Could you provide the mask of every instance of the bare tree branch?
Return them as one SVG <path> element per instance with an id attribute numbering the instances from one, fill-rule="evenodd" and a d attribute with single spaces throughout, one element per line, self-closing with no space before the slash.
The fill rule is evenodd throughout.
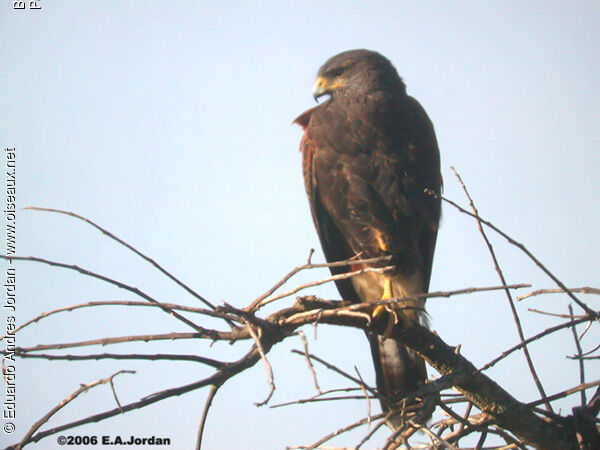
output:
<path id="1" fill-rule="evenodd" d="M 305 283 L 300 285 L 295 288 L 269 298 L 262 300 L 257 307 L 261 307 L 280 299 L 291 296 L 300 291 L 308 288 L 317 286 L 335 281 L 351 278 L 366 273 L 374 272 L 377 273 L 384 273 L 393 269 L 394 269 L 394 266 L 387 266 L 383 267 L 368 267 L 345 273 L 333 275 L 320 280 Z"/>
<path id="2" fill-rule="evenodd" d="M 546 398 L 546 394 L 538 375 L 527 346 L 524 342 L 525 339 L 520 319 L 513 300 L 511 293 L 509 289 L 504 289 L 510 307 L 517 330 L 519 338 L 522 344 L 522 348 L 526 361 L 535 384 L 542 398 Z M 468 200 L 470 206 L 473 212 L 476 217 L 478 229 L 487 247 L 493 262 L 494 267 L 502 284 L 508 285 L 501 269 L 493 247 L 486 234 L 479 217 L 479 213 L 468 190 L 459 174 L 454 167 L 450 167 L 456 177 Z M 550 403 L 546 401 L 545 404 L 547 410 L 552 411 L 552 407 Z"/>
<path id="3" fill-rule="evenodd" d="M 583 384 L 568 389 L 557 393 L 547 397 L 549 401 L 554 401 L 574 394 L 578 392 L 598 386 L 600 386 L 600 380 L 596 380 L 596 381 Z M 543 402 L 541 399 L 536 401 L 530 402 L 526 405 L 533 407 L 542 404 Z"/>
<path id="4" fill-rule="evenodd" d="M 580 384 L 585 384 L 585 372 L 584 361 L 582 358 L 582 350 L 578 335 L 577 334 L 576 326 L 573 323 L 571 327 L 573 335 L 578 357 L 579 355 Z M 585 406 L 587 402 L 585 390 L 581 390 L 580 395 L 581 393 L 581 407 Z M 570 316 L 573 315 L 573 309 L 571 305 L 568 306 Z"/>
<path id="5" fill-rule="evenodd" d="M 435 292 L 371 303 L 350 304 L 346 302 L 320 299 L 313 296 L 299 297 L 294 304 L 263 317 L 257 315 L 261 307 L 310 287 L 359 275 L 367 271 L 384 272 L 393 268 L 388 257 L 364 260 L 352 259 L 333 263 L 313 264 L 311 249 L 306 263 L 294 269 L 244 309 L 226 304 L 216 307 L 185 285 L 150 258 L 88 219 L 66 211 L 38 208 L 34 209 L 64 214 L 84 221 L 146 260 L 211 309 L 205 309 L 160 302 L 137 288 L 80 267 L 36 257 L 0 257 L 6 259 L 36 262 L 75 271 L 126 290 L 142 298 L 145 302 L 122 300 L 84 303 L 60 308 L 41 314 L 11 331 L 10 335 L 42 319 L 64 311 L 110 305 L 127 307 L 148 306 L 158 308 L 193 328 L 195 332 L 110 337 L 11 349 L 16 357 L 66 361 L 101 359 L 199 362 L 215 369 L 210 375 L 188 384 L 158 391 L 125 405 L 120 402 L 112 380 L 119 372 L 110 377 L 85 386 L 68 397 L 32 426 L 19 443 L 9 448 L 19 448 L 53 434 L 134 410 L 205 387 L 209 388 L 197 431 L 197 449 L 201 447 L 210 408 L 218 389 L 230 379 L 262 360 L 267 368 L 270 390 L 266 399 L 258 405 L 269 402 L 275 390 L 273 369 L 266 356 L 274 345 L 298 333 L 303 341 L 304 351 L 292 350 L 307 360 L 317 394 L 312 397 L 279 404 L 271 407 L 322 401 L 358 400 L 367 402 L 367 416 L 326 435 L 310 446 L 293 448 L 319 448 L 334 437 L 363 425 L 370 427 L 354 448 L 359 449 L 381 429 L 391 413 L 404 418 L 404 423 L 388 436 L 382 448 L 458 449 L 460 440 L 468 436 L 478 449 L 490 448 L 587 449 L 600 448 L 600 435 L 597 428 L 597 417 L 600 412 L 600 380 L 585 384 L 584 362 L 597 348 L 585 353 L 581 349 L 581 336 L 577 336 L 576 324 L 586 323 L 590 327 L 598 322 L 599 313 L 574 296 L 574 292 L 599 294 L 600 290 L 593 288 L 567 289 L 529 250 L 480 216 L 464 184 L 457 173 L 473 212 L 469 212 L 450 200 L 442 199 L 476 220 L 501 281 L 501 286 L 471 288 Z M 478 369 L 460 353 L 460 346 L 450 347 L 437 334 L 418 324 L 405 329 L 400 322 L 392 329 L 391 336 L 421 355 L 442 376 L 424 385 L 396 405 L 364 382 L 355 366 L 358 378 L 333 364 L 309 353 L 307 341 L 300 327 L 319 324 L 352 327 L 378 334 L 384 334 L 371 319 L 373 309 L 379 305 L 394 304 L 397 309 L 409 309 L 415 298 L 438 298 L 494 290 L 505 290 L 518 331 L 520 342 Z M 585 315 L 559 315 L 563 321 L 526 339 L 510 290 L 530 286 L 526 284 L 507 284 L 483 225 L 497 232 L 511 244 L 519 248 L 558 285 L 561 289 L 534 291 L 517 299 L 555 292 L 565 292 L 585 311 Z M 581 383 L 577 386 L 546 396 L 527 349 L 528 344 L 565 328 L 570 328 L 576 343 Z M 39 352 L 88 346 L 176 339 L 200 339 L 233 343 L 245 340 L 247 348 L 245 355 L 237 361 L 226 362 L 192 354 L 101 353 L 82 355 L 57 355 Z M 523 349 L 542 398 L 528 403 L 519 402 L 483 372 L 519 349 Z M 98 384 L 110 384 L 117 407 L 43 431 L 39 428 L 54 414 L 91 386 Z M 349 272 L 302 284 L 282 293 L 275 293 L 302 270 L 339 266 L 350 266 L 359 262 L 371 265 L 365 269 Z M 321 392 L 312 361 L 318 362 L 358 386 Z M 552 413 L 550 402 L 581 392 L 581 406 L 573 409 L 572 415 Z M 195 318 L 215 318 L 230 327 L 225 330 L 201 327 L 180 312 L 199 314 Z M 424 425 L 425 411 L 437 405 L 445 415 L 431 426 Z M 391 410 L 388 414 L 371 415 L 371 398 L 383 399 Z M 431 442 L 412 446 L 413 434 L 420 429 Z M 597 388 L 591 400 L 586 402 L 585 390 Z M 489 447 L 492 440 L 503 443 L 501 447 Z M 448 389 L 456 389 L 461 394 L 449 394 Z M 548 410 L 539 409 L 545 403 Z"/>
<path id="6" fill-rule="evenodd" d="M 309 358 L 316 361 L 320 363 L 326 367 L 330 370 L 337 373 L 343 377 L 355 383 L 359 386 L 367 391 L 377 398 L 379 398 L 382 396 L 375 389 L 369 386 L 359 379 L 354 377 L 337 367 L 312 354 L 308 354 Z M 291 352 L 299 355 L 303 355 L 305 354 L 297 350 L 293 350 Z"/>
<path id="7" fill-rule="evenodd" d="M 300 336 L 303 343 L 304 353 L 307 364 L 312 376 L 314 385 L 316 390 L 319 394 L 323 394 L 318 383 L 317 376 L 309 356 L 308 342 L 303 331 L 302 330 L 298 330 L 297 334 Z"/>
<path id="8" fill-rule="evenodd" d="M 552 293 L 562 294 L 566 292 L 562 289 L 538 289 L 522 296 L 518 296 L 516 299 L 519 301 L 535 296 L 546 294 L 554 294 Z M 579 288 L 569 288 L 569 292 L 574 292 L 586 294 L 593 294 L 600 295 L 600 289 L 591 287 L 581 287 Z"/>
<path id="9" fill-rule="evenodd" d="M 267 370 L 268 376 L 268 381 L 270 390 L 266 398 L 261 402 L 255 402 L 256 407 L 262 406 L 268 403 L 272 396 L 275 390 L 274 377 L 272 367 L 269 362 L 264 351 L 259 334 L 257 334 L 253 328 L 252 324 L 246 321 L 248 330 L 252 338 L 254 339 L 256 347 L 264 363 Z"/>
<path id="10" fill-rule="evenodd" d="M 570 327 L 574 324 L 582 323 L 596 319 L 595 315 L 593 316 L 587 316 L 587 315 L 579 319 L 574 319 L 570 322 L 563 323 L 552 327 L 550 327 L 539 333 L 533 336 L 503 352 L 501 355 L 491 361 L 480 368 L 479 371 L 484 371 L 488 369 L 496 364 L 501 360 L 507 357 L 507 356 L 521 348 L 521 346 L 542 338 L 557 331 Z"/>
<path id="11" fill-rule="evenodd" d="M 375 264 L 389 262 L 393 259 L 389 256 L 385 256 L 373 258 L 363 259 L 352 258 L 345 260 L 328 263 L 312 263 L 311 260 L 315 249 L 310 249 L 309 255 L 307 263 L 296 267 L 287 274 L 271 288 L 251 303 L 246 309 L 249 311 L 257 311 L 264 303 L 262 302 L 270 296 L 293 277 L 301 271 L 321 268 L 344 267 L 356 264 Z"/>
<path id="12" fill-rule="evenodd" d="M 19 450 L 30 441 L 33 434 L 57 412 L 71 402 L 81 394 L 86 392 L 90 389 L 101 384 L 105 384 L 109 383 L 112 385 L 113 378 L 124 373 L 134 374 L 136 372 L 124 370 L 121 370 L 106 378 L 101 379 L 91 383 L 83 385 L 78 389 L 54 407 L 38 421 L 34 423 L 19 443 L 13 448 Z M 120 409 L 120 405 L 115 393 L 115 398 Z M 114 393 L 114 386 L 113 391 Z"/>
<path id="13" fill-rule="evenodd" d="M 99 274 L 93 272 L 75 265 L 71 265 L 32 256 L 25 257 L 0 255 L 0 259 L 10 260 L 31 261 L 46 264 L 52 266 L 59 267 L 75 271 L 90 277 L 95 278 L 123 289 L 129 291 L 151 303 L 155 304 L 168 314 L 169 314 L 197 331 L 201 331 L 202 329 L 185 317 L 173 310 L 165 306 L 160 302 L 150 296 L 137 288 Z"/>
<path id="14" fill-rule="evenodd" d="M 153 259 L 140 252 L 138 250 L 109 231 L 98 225 L 89 219 L 72 212 L 57 209 L 37 207 L 25 207 L 24 210 L 30 210 L 56 213 L 66 215 L 84 221 L 103 233 L 105 235 L 117 242 L 143 259 L 148 262 L 173 281 L 184 289 L 195 298 L 199 300 L 211 309 L 215 309 L 215 306 L 210 302 L 174 276 Z"/>
<path id="15" fill-rule="evenodd" d="M 172 361 L 187 361 L 196 362 L 208 365 L 215 368 L 220 368 L 226 365 L 226 363 L 209 358 L 196 355 L 176 354 L 121 354 L 107 353 L 83 355 L 56 355 L 31 353 L 25 349 L 16 349 L 13 355 L 23 358 L 33 358 L 51 360 L 65 360 L 70 361 L 93 360 L 109 359 L 120 360 L 144 360 L 157 361 L 161 360 Z"/>
<path id="16" fill-rule="evenodd" d="M 159 302 L 155 303 L 151 303 L 139 301 L 115 300 L 106 300 L 104 301 L 93 301 L 67 306 L 44 312 L 34 318 L 27 321 L 14 329 L 11 334 L 15 334 L 30 325 L 50 316 L 63 312 L 68 312 L 83 308 L 103 306 L 115 306 L 156 307 L 160 308 L 162 306 L 171 310 L 176 310 L 200 314 L 222 319 L 231 320 L 234 318 L 223 313 L 205 309 L 170 303 Z M 0 337 L 0 341 L 6 338 L 7 334 Z"/>
<path id="17" fill-rule="evenodd" d="M 594 311 L 586 304 L 580 300 L 544 265 L 521 243 L 514 239 L 490 222 L 458 205 L 457 203 L 442 196 L 439 197 L 444 201 L 454 207 L 462 213 L 467 215 L 475 219 L 493 230 L 508 241 L 510 244 L 515 246 L 525 253 L 539 268 L 561 288 L 564 293 L 565 293 L 589 315 L 597 319 L 600 315 L 600 314 Z M 427 191 L 430 195 L 437 196 L 439 195 L 431 191 Z"/>
<path id="18" fill-rule="evenodd" d="M 220 386 L 221 385 L 212 384 L 208 394 L 200 421 L 197 436 L 196 450 L 201 450 L 203 434 L 208 414 L 210 408 L 213 400 Z"/>

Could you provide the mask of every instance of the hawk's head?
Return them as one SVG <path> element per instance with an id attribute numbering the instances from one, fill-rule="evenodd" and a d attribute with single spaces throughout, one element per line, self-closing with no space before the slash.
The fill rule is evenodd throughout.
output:
<path id="1" fill-rule="evenodd" d="M 396 70 L 388 59 L 376 52 L 363 49 L 344 51 L 332 57 L 323 64 L 319 70 L 313 90 L 313 95 L 316 101 L 319 97 L 329 94 L 333 98 L 343 95 L 364 95 L 371 92 L 382 90 L 390 90 L 397 91 L 399 85 L 404 92 L 405 87 Z"/>

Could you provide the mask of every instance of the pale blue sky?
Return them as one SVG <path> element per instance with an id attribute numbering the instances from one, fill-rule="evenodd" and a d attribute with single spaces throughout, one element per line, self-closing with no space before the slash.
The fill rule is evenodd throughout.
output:
<path id="1" fill-rule="evenodd" d="M 154 258 L 213 302 L 245 306 L 306 258 L 311 247 L 319 248 L 302 184 L 298 146 L 302 131 L 290 122 L 314 103 L 310 91 L 318 67 L 336 52 L 359 47 L 377 50 L 392 60 L 413 95 L 423 104 L 435 125 L 441 151 L 446 196 L 466 204 L 448 167 L 455 166 L 464 178 L 483 215 L 523 242 L 569 286 L 598 285 L 600 102 L 600 5 L 596 2 L 390 2 L 294 1 L 270 2 L 42 1 L 40 11 L 12 11 L 10 1 L 0 7 L 1 110 L 2 146 L 17 148 L 18 207 L 31 205 L 67 209 L 89 217 Z M 260 449 L 312 443 L 325 433 L 362 417 L 366 410 L 362 401 L 273 409 L 253 407 L 268 391 L 265 368 L 261 364 L 224 386 L 216 397 L 205 432 L 206 449 Z M 19 416 L 15 436 L 0 435 L 0 445 L 16 442 L 34 421 L 78 387 L 122 368 L 138 370 L 136 375 L 123 375 L 116 384 L 122 403 L 134 401 L 154 391 L 191 382 L 211 372 L 193 364 L 109 362 L 61 363 L 27 360 L 18 363 Z M 75 263 L 142 288 L 161 300 L 197 304 L 148 265 L 84 224 L 64 217 L 29 211 L 18 212 L 18 253 Z M 434 330 L 476 364 L 483 364 L 519 340 L 503 293 L 431 300 L 428 305 Z M 18 346 L 111 336 L 187 330 L 161 312 L 107 308 L 69 313 L 42 321 L 18 335 Z M 475 223 L 445 205 L 430 289 L 445 290 L 499 283 Z M 93 280 L 53 268 L 18 263 L 18 323 L 49 309 L 93 300 L 129 299 L 133 296 Z M 171 437 L 175 448 L 192 448 L 206 392 L 202 390 L 117 418 L 71 431 L 76 435 L 113 434 Z M 360 332 L 321 326 L 316 342 L 311 337 L 310 350 L 352 372 L 355 364 L 369 382 L 374 380 L 367 342 Z M 569 332 L 565 332 L 530 348 L 549 394 L 578 384 L 577 364 L 564 358 L 575 351 Z M 302 359 L 288 352 L 302 345 L 297 338 L 270 352 L 277 387 L 273 404 L 313 395 L 312 381 Z M 531 282 L 535 288 L 554 287 L 519 251 L 492 236 L 508 282 Z M 537 396 L 521 355 L 512 356 L 489 373 L 522 401 Z M 247 346 L 188 342 L 138 345 L 135 351 L 196 353 L 229 361 Z M 96 388 L 56 415 L 50 426 L 115 406 L 109 388 Z M 526 311 L 530 307 L 566 313 L 568 301 L 560 295 L 519 304 L 527 335 L 557 322 Z M 322 388 L 344 387 L 341 378 L 319 369 Z M 339 297 L 333 286 L 307 291 L 329 298 Z M 53 436 L 30 448 L 60 448 Z M 126 353 L 134 346 L 83 350 Z M 597 362 L 588 364 L 588 380 L 599 378 Z M 597 332 L 584 339 L 584 350 L 596 346 Z M 326 275 L 320 272 L 301 276 L 294 284 Z M 337 441 L 339 445 L 354 443 L 364 432 Z M 565 412 L 575 405 L 575 399 L 558 404 Z M 381 444 L 384 434 L 367 449 Z"/>

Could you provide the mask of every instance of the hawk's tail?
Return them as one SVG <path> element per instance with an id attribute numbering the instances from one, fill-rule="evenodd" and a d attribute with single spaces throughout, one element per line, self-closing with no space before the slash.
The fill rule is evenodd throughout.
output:
<path id="1" fill-rule="evenodd" d="M 398 405 L 409 394 L 417 390 L 427 379 L 427 375 L 424 361 L 422 357 L 412 350 L 403 345 L 398 341 L 391 338 L 385 339 L 379 335 L 367 333 L 370 344 L 375 369 L 378 392 L 386 397 L 394 404 Z M 404 421 L 402 414 L 390 416 L 387 424 L 394 429 L 399 428 Z M 388 401 L 381 399 L 381 405 L 384 412 L 392 409 Z"/>

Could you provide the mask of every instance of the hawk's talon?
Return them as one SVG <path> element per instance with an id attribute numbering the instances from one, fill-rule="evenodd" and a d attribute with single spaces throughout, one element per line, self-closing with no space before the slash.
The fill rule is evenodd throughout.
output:
<path id="1" fill-rule="evenodd" d="M 391 336 L 394 325 L 397 323 L 398 319 L 397 315 L 393 308 L 388 305 L 377 305 L 373 311 L 372 316 L 375 321 L 380 322 L 381 318 L 385 315 L 386 323 L 383 336 L 385 340 Z M 381 300 L 390 300 L 394 297 L 391 280 L 387 277 L 384 282 L 383 291 L 381 296 Z"/>
<path id="2" fill-rule="evenodd" d="M 382 317 L 385 317 L 386 322 L 383 337 L 385 339 L 389 338 L 392 334 L 393 327 L 397 322 L 397 317 L 395 312 L 385 305 L 379 305 L 375 307 L 372 313 L 372 318 L 375 323 L 380 322 Z"/>

